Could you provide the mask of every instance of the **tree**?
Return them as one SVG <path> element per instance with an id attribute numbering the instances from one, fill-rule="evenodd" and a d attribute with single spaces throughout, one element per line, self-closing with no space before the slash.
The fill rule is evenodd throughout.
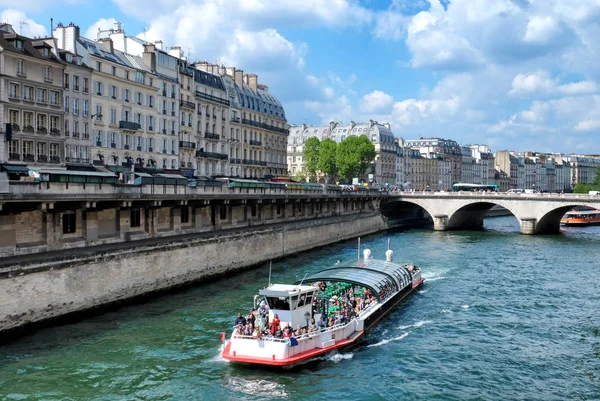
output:
<path id="1" fill-rule="evenodd" d="M 336 162 L 339 175 L 347 181 L 345 182 L 351 182 L 353 177 L 358 177 L 366 171 L 370 164 L 375 158 L 376 154 L 374 146 L 366 136 L 350 136 L 343 141 L 337 146 L 336 157 Z"/>
<path id="2" fill-rule="evenodd" d="M 320 141 L 317 137 L 311 137 L 307 139 L 304 145 L 303 155 L 304 159 L 304 167 L 309 179 L 315 179 L 318 170 Z"/>
<path id="3" fill-rule="evenodd" d="M 592 185 L 588 184 L 581 183 L 577 183 L 574 188 L 573 191 L 575 193 L 585 193 L 585 194 L 589 193 L 590 190 L 594 190 L 592 189 Z"/>
<path id="4" fill-rule="evenodd" d="M 296 173 L 292 178 L 293 179 L 296 181 L 305 182 L 306 180 L 306 176 L 304 172 L 302 171 L 300 171 Z"/>
<path id="5" fill-rule="evenodd" d="M 334 178 L 337 173 L 336 157 L 337 143 L 333 140 L 329 138 L 325 138 L 320 144 L 319 155 L 318 170 L 322 173 L 327 176 L 326 182 Z"/>

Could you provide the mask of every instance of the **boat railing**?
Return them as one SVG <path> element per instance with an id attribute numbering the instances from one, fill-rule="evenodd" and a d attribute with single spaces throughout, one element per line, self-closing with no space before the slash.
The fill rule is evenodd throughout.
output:
<path id="1" fill-rule="evenodd" d="M 340 323 L 330 327 L 325 327 L 311 333 L 303 334 L 301 336 L 295 337 L 297 341 L 302 341 L 308 339 L 313 338 L 323 333 L 335 331 L 339 329 L 343 328 L 352 323 L 356 318 L 355 318 L 346 323 Z M 286 343 L 290 338 L 281 338 L 273 336 L 264 336 L 256 337 L 249 335 L 240 335 L 233 332 L 231 338 L 236 339 L 257 340 Z"/>

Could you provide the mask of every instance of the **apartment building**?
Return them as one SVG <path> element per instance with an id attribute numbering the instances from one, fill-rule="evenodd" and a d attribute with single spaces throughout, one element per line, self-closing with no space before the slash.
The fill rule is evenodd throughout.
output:
<path id="1" fill-rule="evenodd" d="M 0 147 L 0 162 L 45 166 L 65 165 L 65 141 L 63 104 L 63 74 L 65 66 L 54 52 L 52 46 L 41 39 L 33 39 L 17 34 L 10 24 L 0 24 L 0 64 L 4 68 L 0 77 L 3 90 L 0 94 L 0 122 L 4 132 Z"/>

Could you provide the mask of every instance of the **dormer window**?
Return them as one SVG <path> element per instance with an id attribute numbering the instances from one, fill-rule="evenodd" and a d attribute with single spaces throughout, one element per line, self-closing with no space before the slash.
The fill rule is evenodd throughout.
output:
<path id="1" fill-rule="evenodd" d="M 47 48 L 43 48 L 42 55 L 43 53 L 44 57 L 49 57 L 49 49 Z"/>
<path id="2" fill-rule="evenodd" d="M 15 47 L 18 49 L 23 49 L 23 44 L 22 40 L 18 39 L 17 39 L 15 43 Z"/>
<path id="3" fill-rule="evenodd" d="M 66 54 L 66 58 L 65 56 L 67 62 L 72 62 L 73 60 L 73 59 L 71 54 Z"/>

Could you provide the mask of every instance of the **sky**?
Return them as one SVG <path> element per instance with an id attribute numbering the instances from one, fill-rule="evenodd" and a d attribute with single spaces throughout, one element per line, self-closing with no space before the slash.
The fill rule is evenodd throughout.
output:
<path id="1" fill-rule="evenodd" d="M 493 151 L 504 150 L 575 153 L 600 153 L 600 1 L 596 0 L 171 0 L 0 0 L 0 18 L 28 37 L 50 35 L 50 21 L 77 24 L 85 36 L 95 39 L 98 29 L 114 28 L 118 20 L 127 34 L 150 41 L 161 40 L 168 46 L 180 46 L 191 60 L 218 63 L 258 74 L 259 79 L 283 103 L 289 124 L 325 124 L 330 121 L 349 122 L 377 121 L 390 123 L 395 136 L 404 138 L 439 137 L 455 140 L 461 144 L 489 144 Z"/>

